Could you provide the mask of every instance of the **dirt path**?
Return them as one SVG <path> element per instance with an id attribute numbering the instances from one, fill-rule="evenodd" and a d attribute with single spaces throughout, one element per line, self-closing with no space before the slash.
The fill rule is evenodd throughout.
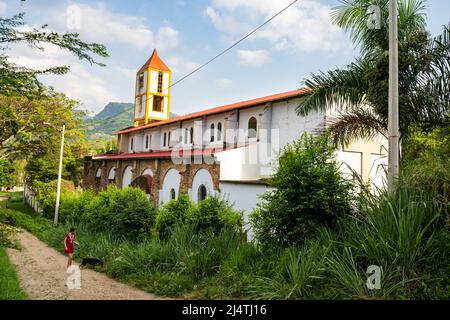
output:
<path id="1" fill-rule="evenodd" d="M 81 289 L 70 289 L 66 286 L 66 282 L 68 275 L 66 272 L 66 257 L 44 243 L 28 232 L 23 231 L 15 235 L 23 250 L 6 249 L 11 261 L 15 267 L 22 287 L 27 293 L 31 299 L 50 300 L 93 300 L 97 299 L 106 300 L 122 300 L 131 299 L 148 300 L 165 299 L 139 290 L 113 280 L 104 274 L 88 269 L 81 269 Z"/>

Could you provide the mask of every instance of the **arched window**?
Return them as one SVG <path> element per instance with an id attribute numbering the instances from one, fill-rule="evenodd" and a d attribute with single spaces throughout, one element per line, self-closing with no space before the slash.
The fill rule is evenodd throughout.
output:
<path id="1" fill-rule="evenodd" d="M 248 138 L 256 138 L 257 132 L 257 121 L 255 117 L 251 117 L 248 121 Z"/>
<path id="2" fill-rule="evenodd" d="M 221 141 L 222 139 L 222 125 L 220 121 L 217 125 L 217 141 Z"/>
<path id="3" fill-rule="evenodd" d="M 170 199 L 175 200 L 176 198 L 176 193 L 174 188 L 173 187 L 170 191 Z"/>
<path id="4" fill-rule="evenodd" d="M 185 129 L 184 144 L 187 144 L 189 132 L 189 130 L 190 129 L 186 128 Z"/>
<path id="5" fill-rule="evenodd" d="M 147 134 L 145 142 L 145 148 L 148 149 L 149 147 L 149 137 Z"/>
<path id="6" fill-rule="evenodd" d="M 168 145 L 170 148 L 171 144 L 171 133 L 169 130 L 168 137 Z"/>
<path id="7" fill-rule="evenodd" d="M 98 168 L 96 172 L 96 176 L 95 177 L 96 179 L 100 179 L 101 178 L 102 170 L 101 168 Z"/>
<path id="8" fill-rule="evenodd" d="M 190 128 L 190 144 L 193 144 L 194 130 L 193 128 Z"/>
<path id="9" fill-rule="evenodd" d="M 207 191 L 206 187 L 202 184 L 201 184 L 198 189 L 198 202 L 202 201 L 203 200 L 207 197 Z"/>
<path id="10" fill-rule="evenodd" d="M 209 141 L 214 142 L 214 135 L 215 127 L 213 122 L 210 127 L 210 136 L 211 134 L 210 139 L 211 140 Z"/>
<path id="11" fill-rule="evenodd" d="M 130 146 L 130 150 L 133 151 L 134 147 L 134 138 L 131 138 Z"/>
<path id="12" fill-rule="evenodd" d="M 167 135 L 168 134 L 164 133 L 163 138 L 163 145 L 165 148 L 166 145 L 166 141 Z"/>
<path id="13" fill-rule="evenodd" d="M 163 87 L 162 89 L 163 83 L 163 73 L 161 72 L 158 73 L 158 78 L 157 91 L 158 93 L 162 93 Z"/>

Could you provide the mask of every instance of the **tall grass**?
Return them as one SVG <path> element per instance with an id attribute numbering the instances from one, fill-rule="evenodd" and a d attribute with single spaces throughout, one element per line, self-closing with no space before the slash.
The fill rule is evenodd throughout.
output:
<path id="1" fill-rule="evenodd" d="M 25 292 L 21 288 L 17 276 L 13 267 L 10 262 L 5 250 L 5 249 L 0 247 L 0 300 L 22 300 L 28 298 Z"/>
<path id="2" fill-rule="evenodd" d="M 310 298 L 314 289 L 314 285 L 320 280 L 324 270 L 324 260 L 327 254 L 329 247 L 317 241 L 310 241 L 300 248 L 292 247 L 285 250 L 280 256 L 280 263 L 274 276 L 270 277 L 259 277 L 251 287 L 249 292 L 253 298 L 262 299 L 289 299 Z"/>

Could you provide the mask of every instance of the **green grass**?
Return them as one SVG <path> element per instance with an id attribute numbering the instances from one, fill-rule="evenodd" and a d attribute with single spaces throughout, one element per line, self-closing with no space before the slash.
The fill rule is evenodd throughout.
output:
<path id="1" fill-rule="evenodd" d="M 25 292 L 21 288 L 17 276 L 13 267 L 10 262 L 6 252 L 4 248 L 0 248 L 0 300 L 23 300 L 28 298 Z"/>
<path id="2" fill-rule="evenodd" d="M 0 222 L 21 227 L 31 232 L 51 246 L 63 253 L 63 239 L 68 229 L 73 226 L 77 229 L 77 240 L 81 245 L 76 249 L 75 260 L 81 255 L 99 258 L 105 261 L 104 266 L 96 269 L 118 280 L 158 295 L 198 299 L 408 299 L 446 299 L 450 296 L 449 257 L 450 230 L 438 226 L 438 212 L 427 199 L 408 191 L 401 191 L 393 197 L 381 197 L 365 208 L 359 216 L 347 217 L 341 221 L 338 233 L 322 229 L 317 239 L 313 239 L 298 247 L 282 248 L 274 247 L 264 251 L 253 244 L 245 242 L 231 230 L 224 229 L 220 234 L 198 234 L 194 225 L 176 226 L 167 239 L 162 240 L 152 235 L 139 240 L 130 240 L 108 231 L 97 232 L 89 224 L 67 221 L 54 228 L 51 221 L 37 215 L 19 201 L 11 203 L 10 209 L 0 208 Z M 383 290 L 370 292 L 365 285 L 367 278 L 366 269 L 371 263 L 382 267 Z"/>

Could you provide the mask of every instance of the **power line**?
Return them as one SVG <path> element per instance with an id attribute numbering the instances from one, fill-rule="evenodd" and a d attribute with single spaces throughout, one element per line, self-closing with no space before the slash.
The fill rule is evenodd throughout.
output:
<path id="1" fill-rule="evenodd" d="M 260 29 L 269 23 L 278 16 L 285 11 L 295 4 L 299 0 L 295 0 L 274 15 L 257 27 L 248 33 L 243 37 L 215 56 L 203 64 L 192 71 L 164 89 L 163 92 L 171 88 L 182 81 L 189 77 L 215 60 L 248 38 Z M 142 103 L 153 98 L 153 94 L 149 99 L 145 99 Z"/>
<path id="2" fill-rule="evenodd" d="M 190 76 L 204 67 L 218 58 L 249 37 L 264 26 L 270 22 L 297 2 L 299 0 L 295 0 L 263 23 L 230 46 L 209 60 L 186 75 L 172 84 L 169 88 L 172 87 Z"/>

